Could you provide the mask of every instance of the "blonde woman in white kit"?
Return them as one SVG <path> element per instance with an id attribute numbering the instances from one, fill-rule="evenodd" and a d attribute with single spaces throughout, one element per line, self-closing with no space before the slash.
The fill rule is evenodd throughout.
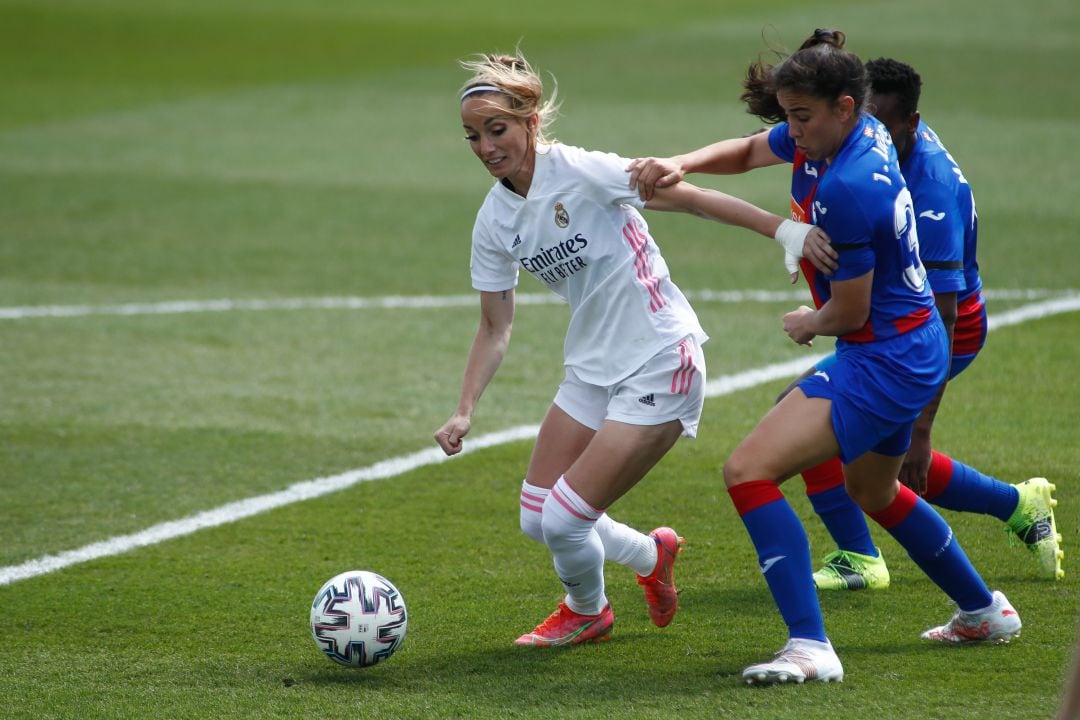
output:
<path id="1" fill-rule="evenodd" d="M 490 54 L 461 64 L 473 74 L 461 93 L 461 118 L 469 146 L 496 180 L 479 211 L 473 231 L 471 261 L 472 284 L 480 293 L 481 321 L 468 357 L 457 408 L 434 438 L 449 456 L 460 452 L 478 400 L 496 372 L 509 345 L 519 267 L 568 302 L 571 316 L 564 344 L 565 377 L 542 424 L 520 493 L 520 523 L 524 534 L 548 546 L 566 595 L 552 615 L 515 641 L 517 645 L 556 646 L 607 639 L 615 618 L 605 593 L 603 563 L 606 558 L 635 570 L 655 626 L 669 624 L 679 604 L 672 570 L 683 541 L 670 527 L 659 527 L 647 535 L 611 519 L 605 511 L 645 476 L 681 436 L 695 437 L 704 401 L 705 366 L 701 345 L 708 338 L 688 301 L 677 287 L 639 209 L 685 212 L 750 229 L 781 242 L 790 257 L 801 255 L 805 239 L 813 261 L 827 263 L 827 239 L 818 229 L 786 220 L 729 195 L 682 183 L 660 190 L 646 203 L 629 187 L 626 158 L 547 141 L 544 133 L 554 113 L 554 103 L 544 101 L 541 78 L 522 57 Z"/>

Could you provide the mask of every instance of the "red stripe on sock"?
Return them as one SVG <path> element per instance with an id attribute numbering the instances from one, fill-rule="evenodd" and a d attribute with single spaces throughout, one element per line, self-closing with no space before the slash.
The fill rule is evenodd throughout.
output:
<path id="1" fill-rule="evenodd" d="M 953 475 L 953 462 L 951 458 L 936 451 L 932 451 L 931 462 L 927 479 L 927 489 L 923 497 L 929 500 L 939 495 L 948 487 Z"/>
<path id="2" fill-rule="evenodd" d="M 883 510 L 873 513 L 866 513 L 886 530 L 893 528 L 905 519 L 917 504 L 919 498 L 911 489 L 899 483 L 899 491 L 893 502 Z"/>
<path id="3" fill-rule="evenodd" d="M 808 496 L 829 490 L 844 484 L 844 478 L 842 464 L 838 456 L 802 472 L 802 476 L 806 484 L 806 491 Z"/>
<path id="4" fill-rule="evenodd" d="M 728 489 L 729 494 L 740 517 L 762 506 L 783 498 L 783 496 L 775 482 L 768 480 L 759 480 L 740 484 Z"/>

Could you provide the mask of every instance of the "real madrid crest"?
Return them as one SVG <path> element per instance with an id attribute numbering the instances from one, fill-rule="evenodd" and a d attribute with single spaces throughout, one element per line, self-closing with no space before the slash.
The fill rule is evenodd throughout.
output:
<path id="1" fill-rule="evenodd" d="M 562 203 L 556 202 L 554 206 L 555 215 L 554 219 L 557 226 L 561 228 L 567 228 L 570 222 L 569 215 Z"/>

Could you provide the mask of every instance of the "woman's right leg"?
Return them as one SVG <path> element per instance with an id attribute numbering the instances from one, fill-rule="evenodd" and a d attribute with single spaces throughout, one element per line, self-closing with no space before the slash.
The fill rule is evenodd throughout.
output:
<path id="1" fill-rule="evenodd" d="M 778 488 L 777 481 L 838 453 L 839 448 L 831 426 L 831 401 L 821 398 L 807 398 L 800 388 L 795 388 L 765 415 L 754 430 L 738 445 L 724 466 L 724 477 L 729 493 L 758 553 L 759 565 L 776 603 L 793 637 L 825 641 L 825 633 L 813 580 L 809 546 L 803 526 Z"/>
<path id="2" fill-rule="evenodd" d="M 520 527 L 527 536 L 543 544 L 542 517 L 542 506 L 555 483 L 578 458 L 597 432 L 575 420 L 554 403 L 549 409 L 538 435 L 520 497 Z M 654 568 L 657 558 L 656 542 L 652 537 L 613 519 L 605 512 L 596 522 L 595 528 L 603 544 L 606 559 L 632 569 L 640 576 L 648 575 Z"/>
<path id="3" fill-rule="evenodd" d="M 579 477 L 581 486 L 613 499 L 643 476 L 679 436 L 682 427 L 678 420 L 652 427 L 639 427 L 615 423 L 604 423 L 604 429 L 592 435 L 585 451 L 547 489 L 531 484 L 528 480 L 558 468 L 550 459 L 567 457 L 566 451 L 583 438 L 582 425 L 554 404 L 544 422 L 525 487 L 547 493 L 543 503 L 535 510 L 525 508 L 537 501 L 535 496 L 522 503 L 522 515 L 529 513 L 540 520 L 541 537 L 552 553 L 556 572 L 567 592 L 565 599 L 551 616 L 532 631 L 518 638 L 517 645 L 559 645 L 604 639 L 610 632 L 614 617 L 604 591 L 603 563 L 612 551 L 607 546 L 615 544 L 625 557 L 634 557 L 627 565 L 640 567 L 639 576 L 653 572 L 659 556 L 659 541 L 607 518 L 603 509 L 579 494 L 567 479 L 567 472 Z M 663 441 L 613 442 L 611 436 L 621 431 L 652 436 L 663 436 Z M 659 621 L 653 616 L 654 625 L 665 626 L 674 612 L 673 606 Z M 637 547 L 636 552 L 626 552 L 626 545 Z M 593 448 L 598 443 L 604 447 L 599 450 Z"/>
<path id="4" fill-rule="evenodd" d="M 836 455 L 839 448 L 831 423 L 831 401 L 823 398 L 807 398 L 801 389 L 796 388 L 771 410 L 739 445 L 724 465 L 724 479 L 733 502 L 757 552 L 759 565 L 776 604 L 789 630 L 789 641 L 773 661 L 751 666 L 744 670 L 743 677 L 747 682 L 777 682 L 843 679 L 843 669 L 826 636 L 813 578 L 809 544 L 802 524 L 779 490 L 777 481 Z"/>
<path id="5" fill-rule="evenodd" d="M 814 581 L 819 590 L 859 589 L 864 588 L 883 589 L 889 586 L 889 573 L 884 561 L 874 543 L 863 512 L 846 492 L 842 464 L 838 456 L 802 471 L 808 499 L 838 548 L 825 556 L 823 568 L 814 573 Z M 777 404 L 802 381 L 820 371 L 825 371 L 837 361 L 835 354 L 818 362 L 790 383 L 777 398 Z"/>
<path id="6" fill-rule="evenodd" d="M 520 500 L 520 527 L 527 536 L 543 544 L 542 521 L 542 506 L 555 483 L 580 455 L 595 434 L 595 430 L 575 420 L 554 403 L 549 409 L 542 423 L 530 460 L 526 476 L 523 482 Z"/>

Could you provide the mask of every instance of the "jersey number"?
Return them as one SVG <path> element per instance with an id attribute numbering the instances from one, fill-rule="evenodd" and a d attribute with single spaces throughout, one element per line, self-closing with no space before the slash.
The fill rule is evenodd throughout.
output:
<path id="1" fill-rule="evenodd" d="M 894 227 L 897 239 L 901 246 L 903 266 L 903 280 L 908 287 L 917 292 L 922 292 L 926 281 L 926 271 L 919 254 L 919 245 L 913 203 L 909 190 L 905 186 L 897 195 L 894 205 Z"/>

